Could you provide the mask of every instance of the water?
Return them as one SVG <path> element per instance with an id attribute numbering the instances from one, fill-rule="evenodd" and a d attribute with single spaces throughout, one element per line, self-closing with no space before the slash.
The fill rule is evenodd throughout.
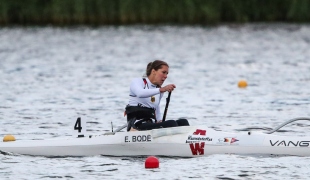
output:
<path id="1" fill-rule="evenodd" d="M 78 116 L 87 122 L 87 133 L 92 134 L 100 134 L 111 129 L 111 120 L 116 128 L 126 123 L 123 114 L 124 108 L 128 101 L 129 84 L 132 78 L 143 76 L 147 63 L 156 59 L 166 60 L 170 66 L 170 72 L 165 84 L 174 83 L 178 87 L 172 94 L 167 119 L 175 119 L 181 117 L 187 118 L 192 125 L 207 125 L 221 131 L 238 131 L 252 128 L 259 131 L 272 128 L 292 118 L 310 116 L 310 25 L 278 24 L 250 24 L 248 25 L 223 25 L 216 27 L 131 26 L 90 28 L 86 27 L 63 28 L 41 27 L 22 28 L 18 27 L 0 28 L 0 135 L 13 134 L 18 140 L 27 139 L 43 139 L 71 136 L 71 124 Z M 160 169 L 144 170 L 144 157 L 105 157 L 101 156 L 74 158 L 52 158 L 8 155 L 0 154 L 1 161 L 0 172 L 2 179 L 52 179 L 56 178 L 69 179 L 307 179 L 310 175 L 308 157 L 217 155 L 199 158 L 168 158 L 160 157 Z M 309 122 L 300 122 L 283 128 L 284 132 L 276 134 L 310 136 Z M 238 80 L 246 79 L 249 85 L 245 90 L 237 87 Z M 164 110 L 165 101 L 160 104 Z"/>

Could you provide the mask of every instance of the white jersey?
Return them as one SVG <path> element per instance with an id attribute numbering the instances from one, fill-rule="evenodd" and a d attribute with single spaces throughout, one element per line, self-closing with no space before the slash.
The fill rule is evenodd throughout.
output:
<path id="1" fill-rule="evenodd" d="M 162 119 L 160 111 L 160 101 L 164 93 L 160 93 L 160 89 L 155 85 L 151 83 L 149 79 L 146 77 L 145 79 L 147 83 L 145 84 L 143 80 L 143 78 L 136 78 L 132 81 L 130 86 L 129 103 L 130 106 L 139 106 L 144 107 L 151 108 L 155 109 L 156 116 L 156 120 L 160 120 Z"/>

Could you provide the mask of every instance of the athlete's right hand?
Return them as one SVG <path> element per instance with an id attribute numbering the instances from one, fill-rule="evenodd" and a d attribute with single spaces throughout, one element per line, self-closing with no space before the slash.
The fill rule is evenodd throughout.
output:
<path id="1" fill-rule="evenodd" d="M 167 91 L 170 92 L 172 91 L 177 87 L 173 84 L 169 84 L 161 88 L 160 89 L 161 94 L 162 93 Z"/>

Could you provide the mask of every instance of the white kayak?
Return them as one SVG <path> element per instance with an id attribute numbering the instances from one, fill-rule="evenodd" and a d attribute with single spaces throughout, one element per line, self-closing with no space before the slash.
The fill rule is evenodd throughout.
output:
<path id="1" fill-rule="evenodd" d="M 0 151 L 8 153 L 39 156 L 86 156 L 103 155 L 110 156 L 145 156 L 149 155 L 164 156 L 191 157 L 206 156 L 214 154 L 262 154 L 308 156 L 310 155 L 310 137 L 293 136 L 284 136 L 269 134 L 261 132 L 239 132 L 233 133 L 218 131 L 206 126 L 185 126 L 169 128 L 157 129 L 146 131 L 137 131 L 109 133 L 101 135 L 96 135 L 80 137 L 73 137 L 61 139 L 43 140 L 19 140 L 7 142 L 0 142 Z"/>

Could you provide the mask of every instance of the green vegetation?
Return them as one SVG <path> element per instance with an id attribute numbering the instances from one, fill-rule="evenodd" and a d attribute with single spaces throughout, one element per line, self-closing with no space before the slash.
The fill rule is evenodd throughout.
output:
<path id="1" fill-rule="evenodd" d="M 83 24 L 94 25 L 117 24 L 133 24 L 137 23 L 152 24 L 164 23 L 183 24 L 211 24 L 225 22 L 233 22 L 237 23 L 252 22 L 310 22 L 310 0 L 0 0 L 0 24 L 4 25 L 17 24 L 45 24 L 64 25 Z"/>

